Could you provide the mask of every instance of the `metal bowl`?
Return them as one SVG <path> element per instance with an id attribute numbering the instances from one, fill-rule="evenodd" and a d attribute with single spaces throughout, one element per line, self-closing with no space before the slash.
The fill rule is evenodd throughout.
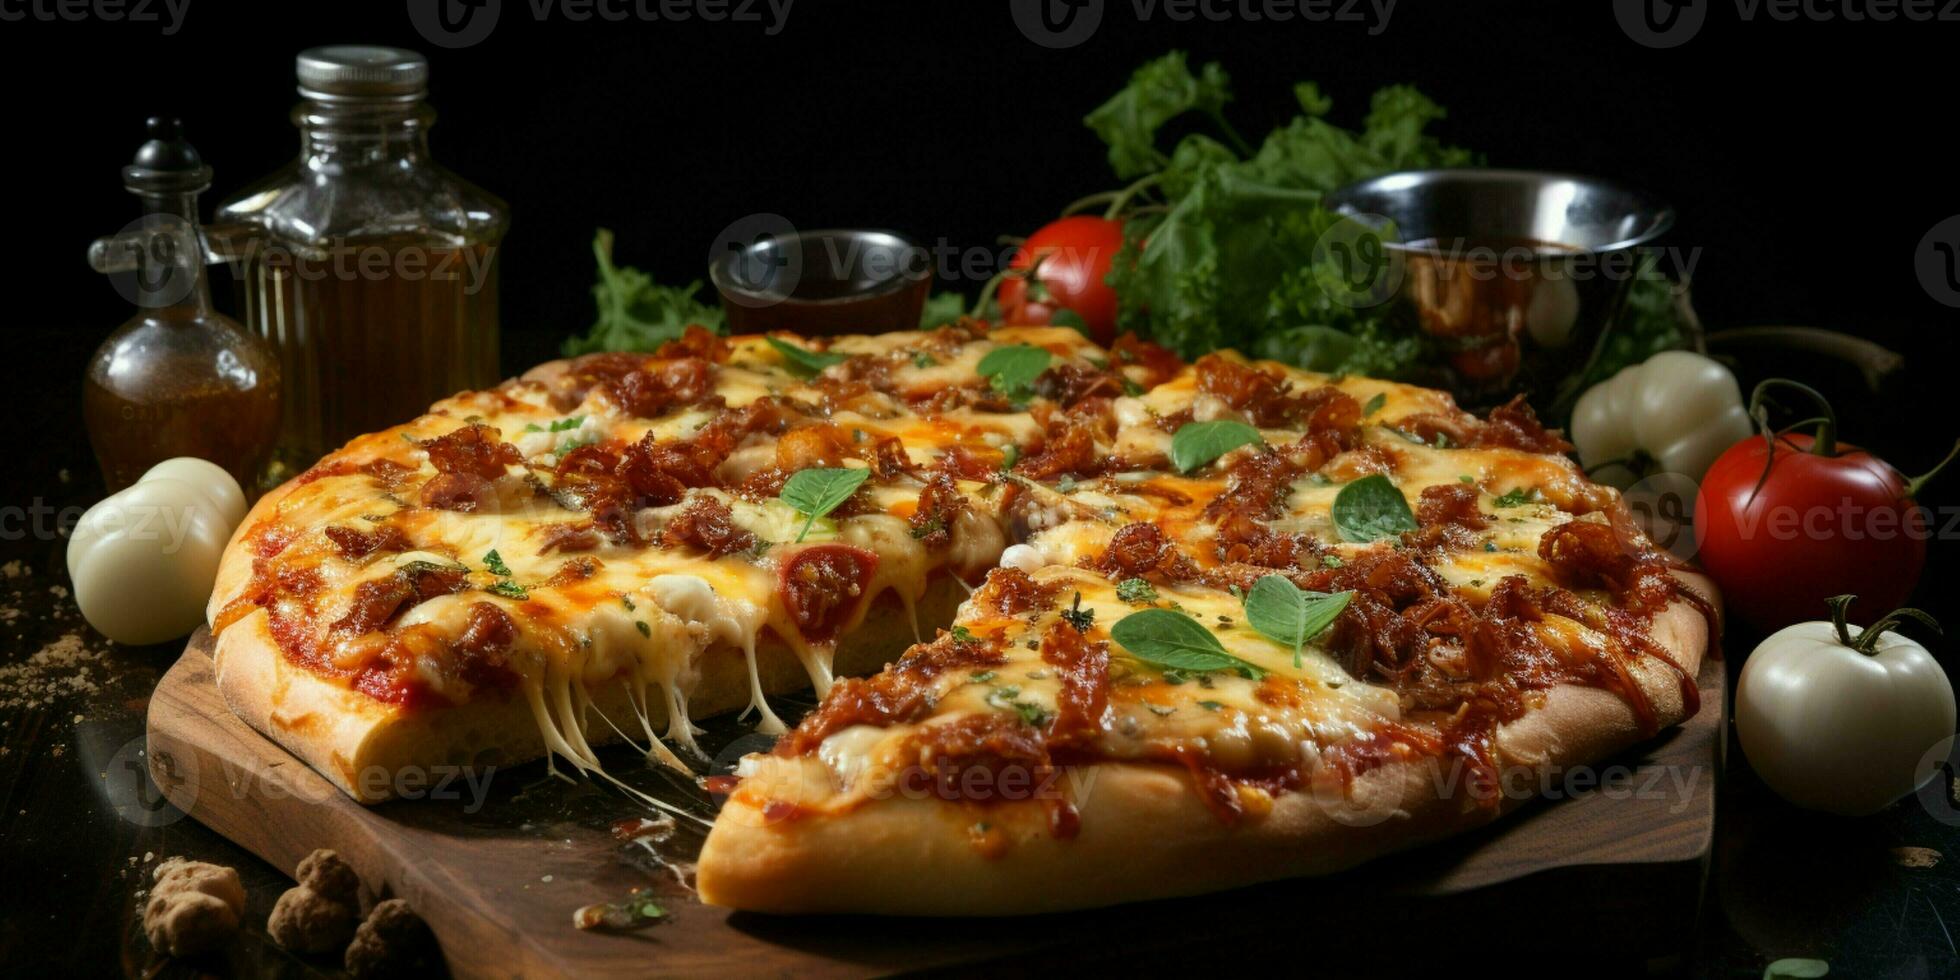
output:
<path id="1" fill-rule="evenodd" d="M 1322 205 L 1347 219 L 1329 237 L 1354 240 L 1364 232 L 1378 237 L 1366 298 L 1398 304 L 1435 342 L 1444 355 L 1443 380 L 1470 404 L 1489 404 L 1523 391 L 1557 403 L 1572 394 L 1564 390 L 1588 363 L 1621 310 L 1630 284 L 1642 272 L 1643 250 L 1673 225 L 1674 211 L 1650 195 L 1606 180 L 1560 173 L 1466 168 L 1389 173 L 1326 194 Z"/>
<path id="2" fill-rule="evenodd" d="M 744 247 L 727 249 L 710 263 L 710 279 L 721 295 L 732 333 L 754 333 L 785 330 L 806 334 L 869 333 L 916 329 L 934 276 L 927 250 L 891 232 L 835 229 L 759 237 Z"/>

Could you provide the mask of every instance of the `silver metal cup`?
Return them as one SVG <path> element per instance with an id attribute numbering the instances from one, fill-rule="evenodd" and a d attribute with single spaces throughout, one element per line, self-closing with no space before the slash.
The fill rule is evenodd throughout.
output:
<path id="1" fill-rule="evenodd" d="M 1521 391 L 1553 404 L 1574 394 L 1559 389 L 1580 373 L 1603 341 L 1644 261 L 1641 250 L 1671 227 L 1675 212 L 1652 196 L 1609 181 L 1560 173 L 1464 168 L 1391 173 L 1336 189 L 1324 197 L 1322 205 L 1352 222 L 1378 235 L 1379 298 L 1402 305 L 1443 353 L 1442 381 L 1469 405 L 1491 404 Z"/>

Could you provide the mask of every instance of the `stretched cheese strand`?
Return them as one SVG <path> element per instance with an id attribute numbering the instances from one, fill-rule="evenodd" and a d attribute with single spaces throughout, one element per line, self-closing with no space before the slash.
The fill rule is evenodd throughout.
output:
<path id="1" fill-rule="evenodd" d="M 691 769 L 661 741 L 652 729 L 649 715 L 650 703 L 648 696 L 649 681 L 643 664 L 637 661 L 632 665 L 628 693 L 629 699 L 648 741 L 647 754 L 658 762 L 681 772 L 691 774 Z"/>
<path id="2" fill-rule="evenodd" d="M 716 640 L 743 648 L 750 685 L 750 704 L 747 710 L 760 712 L 759 730 L 771 734 L 786 732 L 787 727 L 768 705 L 762 689 L 756 655 L 756 637 L 762 625 L 763 611 L 745 600 L 721 598 L 704 578 L 688 575 L 660 575 L 649 582 L 645 589 L 665 612 L 698 627 L 704 635 L 690 652 L 689 659 L 699 658 Z"/>
<path id="3" fill-rule="evenodd" d="M 544 741 L 551 751 L 547 755 L 548 774 L 563 777 L 554 766 L 553 757 L 561 754 L 579 772 L 602 780 L 642 804 L 690 821 L 704 828 L 710 825 L 709 821 L 694 813 L 664 801 L 627 784 L 606 772 L 586 740 L 581 726 L 583 707 L 574 704 L 573 687 L 583 687 L 570 671 L 548 669 L 544 681 L 528 678 L 523 682 L 527 700 Z M 579 698 L 590 704 L 581 691 Z"/>

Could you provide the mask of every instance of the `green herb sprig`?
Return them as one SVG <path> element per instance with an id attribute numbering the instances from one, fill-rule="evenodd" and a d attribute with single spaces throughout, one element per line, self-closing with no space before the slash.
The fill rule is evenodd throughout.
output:
<path id="1" fill-rule="evenodd" d="M 869 477 L 869 470 L 862 468 L 814 468 L 799 471 L 789 478 L 779 493 L 779 499 L 808 518 L 794 541 L 802 542 L 817 519 L 828 514 L 849 499 Z"/>

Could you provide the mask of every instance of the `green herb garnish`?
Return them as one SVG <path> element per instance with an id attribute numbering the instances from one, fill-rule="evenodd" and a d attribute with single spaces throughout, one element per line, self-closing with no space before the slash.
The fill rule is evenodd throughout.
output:
<path id="1" fill-rule="evenodd" d="M 1254 680 L 1264 677 L 1264 670 L 1227 652 L 1212 632 L 1190 616 L 1165 609 L 1146 609 L 1126 616 L 1111 628 L 1111 636 L 1134 658 L 1159 667 L 1188 672 L 1231 670 Z"/>
<path id="2" fill-rule="evenodd" d="M 1331 594 L 1302 590 L 1280 575 L 1266 575 L 1258 579 L 1242 601 L 1247 621 L 1259 633 L 1293 650 L 1295 668 L 1301 665 L 1303 648 L 1308 641 L 1330 626 L 1348 605 L 1354 594 L 1350 591 Z"/>
<path id="3" fill-rule="evenodd" d="M 1375 474 L 1349 483 L 1339 491 L 1332 506 L 1331 515 L 1336 528 L 1343 540 L 1360 544 L 1395 537 L 1402 533 L 1417 530 L 1419 525 L 1402 492 L 1386 476 Z"/>
<path id="4" fill-rule="evenodd" d="M 1171 460 L 1179 472 L 1187 473 L 1212 462 L 1231 450 L 1247 445 L 1263 445 L 1263 440 L 1258 430 L 1248 424 L 1233 420 L 1215 420 L 1185 424 L 1179 428 L 1172 439 Z"/>
<path id="5" fill-rule="evenodd" d="M 500 579 L 485 590 L 497 595 L 516 600 L 528 600 L 528 592 L 524 587 L 515 582 L 508 579 Z"/>
<path id="6" fill-rule="evenodd" d="M 808 518 L 796 538 L 797 543 L 803 541 L 815 520 L 829 513 L 850 498 L 868 478 L 870 470 L 862 468 L 815 468 L 798 471 L 786 482 L 779 494 L 781 500 Z"/>
<path id="7" fill-rule="evenodd" d="M 1501 508 L 1508 508 L 1522 506 L 1542 501 L 1542 495 L 1536 487 L 1517 487 L 1494 499 L 1494 506 Z"/>
<path id="8" fill-rule="evenodd" d="M 1142 578 L 1129 578 L 1117 584 L 1117 595 L 1123 601 L 1134 604 L 1146 604 L 1156 601 L 1158 596 L 1153 584 Z"/>
<path id="9" fill-rule="evenodd" d="M 1073 603 L 1070 609 L 1064 611 L 1060 614 L 1061 618 L 1075 628 L 1078 633 L 1085 633 L 1094 626 L 1095 614 L 1094 608 L 1084 610 L 1081 605 L 1082 599 L 1082 594 L 1078 590 L 1074 595 Z"/>
<path id="10" fill-rule="evenodd" d="M 816 352 L 769 336 L 766 341 L 783 356 L 792 370 L 803 374 L 814 375 L 829 367 L 843 362 L 849 359 L 849 355 L 831 352 Z"/>
<path id="11" fill-rule="evenodd" d="M 1053 356 L 1047 349 L 1026 345 L 1010 345 L 996 348 L 983 356 L 977 367 L 979 374 L 990 379 L 991 387 L 1012 399 L 1024 400 L 1031 395 L 1033 382 L 1048 368 Z"/>

